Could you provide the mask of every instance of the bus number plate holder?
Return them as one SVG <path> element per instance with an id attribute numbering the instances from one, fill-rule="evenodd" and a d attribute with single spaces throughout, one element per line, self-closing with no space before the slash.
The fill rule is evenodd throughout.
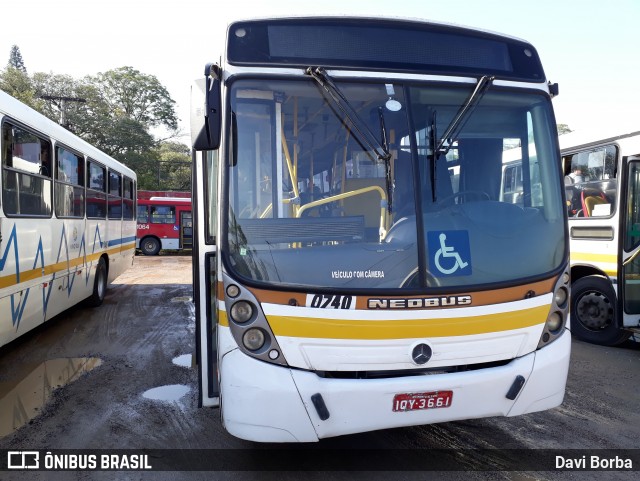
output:
<path id="1" fill-rule="evenodd" d="M 392 412 L 401 412 L 450 407 L 452 403 L 453 391 L 432 391 L 434 392 L 410 393 L 404 393 L 396 394 L 393 399 Z"/>

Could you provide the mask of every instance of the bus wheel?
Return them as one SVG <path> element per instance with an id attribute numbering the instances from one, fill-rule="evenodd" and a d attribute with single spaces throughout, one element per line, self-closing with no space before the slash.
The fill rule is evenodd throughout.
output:
<path id="1" fill-rule="evenodd" d="M 575 338 L 598 345 L 612 346 L 622 343 L 629 337 L 630 333 L 619 328 L 616 313 L 616 298 L 614 290 L 608 280 L 600 276 L 587 276 L 577 280 L 571 287 L 571 331 Z"/>
<path id="2" fill-rule="evenodd" d="M 107 271 L 106 262 L 102 256 L 99 260 L 95 276 L 93 292 L 91 296 L 85 300 L 85 304 L 91 307 L 96 307 L 101 305 L 105 297 L 107 288 Z"/>
<path id="3" fill-rule="evenodd" d="M 146 237 L 140 244 L 140 249 L 144 255 L 157 255 L 159 252 L 161 247 L 159 242 L 156 238 L 152 237 Z"/>

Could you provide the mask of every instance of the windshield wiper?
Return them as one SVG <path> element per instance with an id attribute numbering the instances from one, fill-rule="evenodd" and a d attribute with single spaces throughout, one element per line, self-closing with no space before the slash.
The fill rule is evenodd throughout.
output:
<path id="1" fill-rule="evenodd" d="M 491 85 L 495 77 L 493 76 L 483 76 L 478 81 L 474 90 L 466 102 L 462 106 L 448 127 L 440 140 L 437 149 L 437 153 L 446 155 L 452 146 L 453 141 L 459 134 L 469 117 Z M 446 142 L 448 144 L 446 150 L 442 150 Z"/>
<path id="2" fill-rule="evenodd" d="M 435 184 L 436 178 L 436 165 L 437 161 L 441 155 L 446 155 L 453 146 L 454 139 L 456 139 L 467 121 L 491 85 L 495 77 L 493 76 L 482 76 L 478 81 L 475 88 L 467 100 L 461 107 L 445 131 L 442 137 L 438 142 L 437 138 L 435 121 L 436 115 L 434 111 L 431 127 L 431 133 L 432 147 L 430 163 L 433 202 L 436 202 L 436 188 Z"/>
<path id="3" fill-rule="evenodd" d="M 308 67 L 304 73 L 311 76 L 327 93 L 330 98 L 350 123 L 353 129 L 357 134 L 360 142 L 364 144 L 367 149 L 374 154 L 377 160 L 385 162 L 387 195 L 388 195 L 387 204 L 389 212 L 391 212 L 392 196 L 393 186 L 391 176 L 391 155 L 387 141 L 382 109 L 379 109 L 379 115 L 381 130 L 382 142 L 379 141 L 348 100 L 322 67 Z"/>
<path id="4" fill-rule="evenodd" d="M 394 185 L 391 175 L 391 155 L 389 152 L 389 148 L 384 118 L 383 108 L 379 106 L 378 111 L 381 131 L 382 147 L 384 151 L 389 155 L 384 158 L 385 164 L 385 173 L 387 196 L 387 204 L 388 212 L 392 213 L 392 201 Z"/>
<path id="5" fill-rule="evenodd" d="M 438 148 L 437 123 L 437 112 L 433 111 L 429 134 L 428 147 L 428 151 L 430 163 L 430 176 L 432 195 L 432 202 L 436 202 L 437 198 L 436 191 L 436 182 L 437 178 L 436 165 L 437 159 L 439 155 Z"/>
<path id="6" fill-rule="evenodd" d="M 328 94 L 335 104 L 351 123 L 353 128 L 358 134 L 360 141 L 364 143 L 366 148 L 373 152 L 378 160 L 382 160 L 386 161 L 390 159 L 391 155 L 387 148 L 379 141 L 359 115 L 344 95 L 334 83 L 322 67 L 307 67 L 305 73 L 313 77 L 318 83 Z"/>

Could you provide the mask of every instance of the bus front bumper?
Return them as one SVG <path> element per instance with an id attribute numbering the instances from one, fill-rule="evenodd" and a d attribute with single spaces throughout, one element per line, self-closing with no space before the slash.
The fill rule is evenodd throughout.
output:
<path id="1" fill-rule="evenodd" d="M 250 358 L 236 348 L 221 359 L 222 418 L 225 428 L 235 437 L 260 442 L 310 442 L 329 437 L 383 429 L 495 416 L 513 416 L 554 408 L 562 403 L 569 365 L 571 338 L 570 331 L 566 331 L 550 345 L 501 366 L 464 372 L 378 379 L 346 379 L 322 378 L 311 372 L 280 367 Z M 453 391 L 450 406 L 446 407 L 409 411 L 392 411 L 395 394 L 436 392 Z M 317 393 L 321 396 L 330 417 L 322 421 L 311 399 Z M 525 382 L 514 401 L 505 397 L 519 375 L 525 378 Z"/>

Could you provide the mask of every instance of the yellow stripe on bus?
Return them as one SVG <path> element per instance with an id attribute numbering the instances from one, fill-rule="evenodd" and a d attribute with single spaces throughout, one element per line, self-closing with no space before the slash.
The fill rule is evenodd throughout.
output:
<path id="1" fill-rule="evenodd" d="M 599 254 L 593 253 L 575 252 L 571 252 L 570 257 L 572 261 L 586 261 L 594 263 L 598 262 L 605 263 L 610 263 L 617 264 L 617 255 L 613 254 Z"/>
<path id="2" fill-rule="evenodd" d="M 85 256 L 64 261 L 20 272 L 20 282 L 17 281 L 15 272 L 6 276 L 0 277 L 0 289 L 13 286 L 25 282 L 31 281 L 63 271 L 85 265 Z M 86 260 L 87 264 L 97 260 L 104 254 L 113 255 L 126 251 L 135 249 L 135 243 L 131 243 L 123 246 L 119 246 L 108 250 L 87 255 Z"/>
<path id="3" fill-rule="evenodd" d="M 287 316 L 268 316 L 268 321 L 275 336 L 308 338 L 343 339 L 363 339 L 372 340 L 464 336 L 520 329 L 542 324 L 546 321 L 550 307 L 546 305 L 529 309 L 478 316 L 454 318 L 427 318 L 407 320 L 375 320 L 306 318 Z M 228 327 L 229 323 L 226 311 L 219 311 L 219 324 Z"/>
<path id="4" fill-rule="evenodd" d="M 599 254 L 579 252 L 571 252 L 570 256 L 572 263 L 580 262 L 592 264 L 603 270 L 605 274 L 611 277 L 617 277 L 617 255 L 613 254 Z M 607 267 L 601 264 L 605 264 L 614 265 L 613 269 Z"/>

